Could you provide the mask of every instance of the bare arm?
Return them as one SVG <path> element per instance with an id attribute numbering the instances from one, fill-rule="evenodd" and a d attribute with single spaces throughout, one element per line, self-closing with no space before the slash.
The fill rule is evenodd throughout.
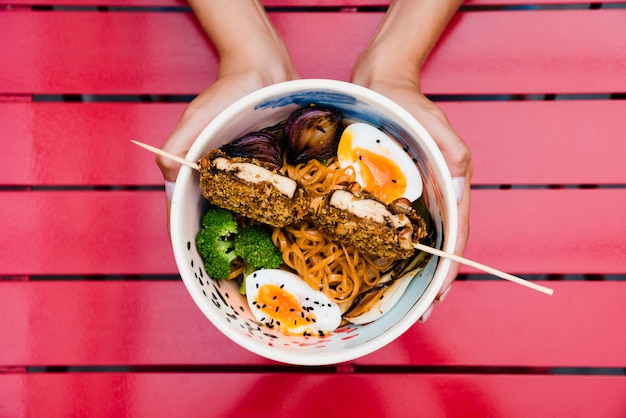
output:
<path id="1" fill-rule="evenodd" d="M 184 112 L 177 126 L 163 144 L 162 149 L 181 156 L 185 155 L 193 142 L 203 128 L 226 107 L 248 93 L 268 85 L 298 77 L 289 53 L 277 31 L 268 18 L 262 5 L 256 0 L 230 0 L 226 1 L 193 0 L 189 2 L 198 20 L 216 48 L 220 57 L 217 79 L 191 102 Z M 157 157 L 157 163 L 163 174 L 168 191 L 176 178 L 180 165 L 165 158 Z M 213 80 L 206 80 L 209 85 Z"/>
<path id="2" fill-rule="evenodd" d="M 369 78 L 395 78 L 401 75 L 412 79 L 419 80 L 419 73 L 426 59 L 460 5 L 463 0 L 395 0 L 390 5 L 388 10 L 379 26 L 359 58 L 354 68 L 353 76 L 358 77 L 360 81 L 365 81 Z"/>
<path id="3" fill-rule="evenodd" d="M 429 54 L 462 2 L 461 0 L 395 0 L 391 4 L 387 12 L 370 41 L 359 57 L 353 70 L 352 81 L 377 91 L 392 99 L 409 111 L 430 133 L 441 150 L 446 161 L 456 188 L 459 214 L 459 229 L 455 254 L 462 255 L 469 235 L 470 184 L 473 168 L 469 149 L 452 127 L 443 111 L 422 94 L 420 72 Z M 460 264 L 453 267 L 440 292 L 439 297 L 448 289 L 458 273 Z"/>

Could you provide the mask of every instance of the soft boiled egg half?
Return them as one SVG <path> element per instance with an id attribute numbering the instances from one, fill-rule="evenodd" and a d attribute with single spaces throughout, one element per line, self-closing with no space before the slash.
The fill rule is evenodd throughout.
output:
<path id="1" fill-rule="evenodd" d="M 364 190 L 385 203 L 389 203 L 399 198 L 403 197 L 412 202 L 419 198 L 422 193 L 422 179 L 415 163 L 405 150 L 394 139 L 375 127 L 365 123 L 358 122 L 348 125 L 344 130 L 339 142 L 337 156 L 341 168 L 352 167 L 356 175 L 356 180 Z"/>
<path id="2" fill-rule="evenodd" d="M 254 272 L 246 277 L 246 297 L 252 313 L 257 320 L 270 328 L 276 329 L 287 335 L 304 336 L 324 336 L 336 329 L 341 323 L 341 313 L 338 305 L 321 292 L 313 290 L 298 276 L 290 272 L 278 269 L 262 269 Z"/>

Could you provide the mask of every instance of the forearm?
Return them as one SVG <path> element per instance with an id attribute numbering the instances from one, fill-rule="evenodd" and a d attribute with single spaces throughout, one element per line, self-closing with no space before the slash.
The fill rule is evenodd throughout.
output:
<path id="1" fill-rule="evenodd" d="M 269 19 L 261 3 L 257 0 L 190 0 L 189 3 L 193 10 L 196 17 L 214 45 L 220 57 L 220 71 L 235 69 L 242 71 L 250 69 L 260 69 L 272 64 L 278 66 L 291 66 L 291 58 L 278 32 Z"/>
<path id="2" fill-rule="evenodd" d="M 395 0 L 391 4 L 383 19 L 361 55 L 355 69 L 358 77 L 364 71 L 376 77 L 397 76 L 401 74 L 408 77 L 417 78 L 426 59 L 447 25 L 462 3 L 462 0 Z"/>

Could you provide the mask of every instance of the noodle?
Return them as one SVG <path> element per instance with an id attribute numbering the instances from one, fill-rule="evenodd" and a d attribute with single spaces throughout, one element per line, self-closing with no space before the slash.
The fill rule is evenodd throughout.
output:
<path id="1" fill-rule="evenodd" d="M 350 302 L 362 292 L 378 284 L 381 277 L 381 272 L 387 270 L 392 265 L 393 260 L 373 259 L 369 256 L 349 247 L 335 243 L 322 234 L 306 221 L 299 222 L 282 228 L 275 228 L 272 235 L 273 242 L 281 251 L 285 264 L 296 272 L 311 288 L 320 290 L 332 300 L 338 303 Z M 295 166 L 285 165 L 286 174 L 304 186 L 309 193 L 320 195 L 343 187 L 349 183 L 355 181 L 355 174 L 350 170 L 341 169 L 337 161 L 333 158 L 325 165 L 316 160 Z"/>

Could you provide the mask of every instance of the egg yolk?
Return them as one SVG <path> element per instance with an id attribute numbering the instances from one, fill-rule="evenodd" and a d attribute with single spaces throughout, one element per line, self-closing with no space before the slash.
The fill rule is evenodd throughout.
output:
<path id="1" fill-rule="evenodd" d="M 316 316 L 301 305 L 293 295 L 281 287 L 273 284 L 265 284 L 259 288 L 255 302 L 257 308 L 267 316 L 266 318 L 261 320 L 267 326 L 271 328 L 276 327 L 290 335 L 303 335 L 306 331 L 306 325 L 316 322 Z M 296 333 L 292 331 L 301 327 L 303 327 L 302 331 Z"/>
<path id="2" fill-rule="evenodd" d="M 406 189 L 406 180 L 399 166 L 391 160 L 383 156 L 374 153 L 365 149 L 357 148 L 353 150 L 355 158 L 355 164 L 359 165 L 363 189 L 369 192 L 377 198 L 385 203 L 389 203 L 396 199 L 402 197 Z"/>

